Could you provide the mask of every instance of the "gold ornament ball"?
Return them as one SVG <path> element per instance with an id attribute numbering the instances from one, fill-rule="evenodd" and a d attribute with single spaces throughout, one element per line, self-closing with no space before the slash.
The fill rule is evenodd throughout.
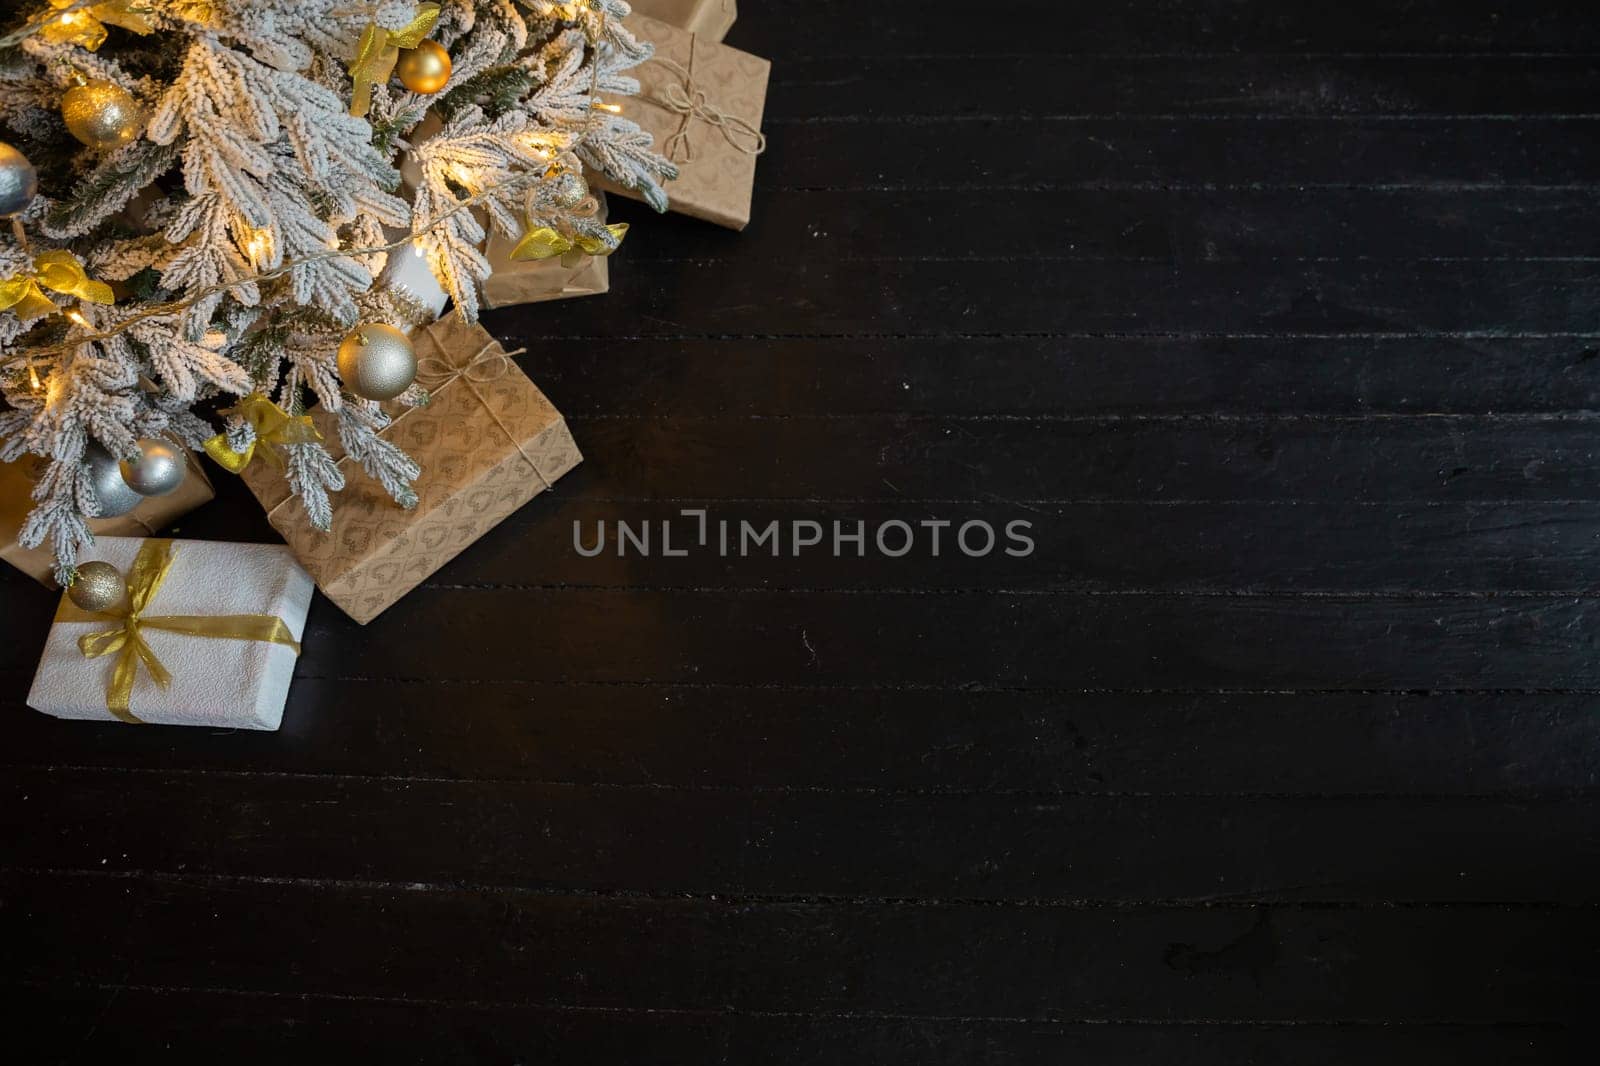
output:
<path id="1" fill-rule="evenodd" d="M 554 178 L 554 199 L 559 206 L 570 208 L 576 207 L 588 197 L 589 189 L 582 175 L 572 170 L 564 170 Z"/>
<path id="2" fill-rule="evenodd" d="M 19 151 L 9 144 L 0 141 L 0 218 L 10 217 L 24 210 L 33 200 L 37 192 L 37 172 L 29 160 Z"/>
<path id="3" fill-rule="evenodd" d="M 397 63 L 398 76 L 406 89 L 419 94 L 436 94 L 446 87 L 452 67 L 449 55 L 444 47 L 431 40 L 424 40 L 415 48 L 402 51 Z"/>
<path id="4" fill-rule="evenodd" d="M 344 337 L 337 352 L 337 367 L 344 384 L 351 392 L 365 399 L 380 401 L 391 399 L 405 392 L 415 379 L 417 364 L 413 346 L 404 332 L 392 326 L 381 323 L 367 323 L 357 327 Z"/>
<path id="5" fill-rule="evenodd" d="M 82 143 L 93 148 L 108 150 L 126 145 L 139 135 L 144 119 L 142 110 L 132 95 L 116 84 L 102 80 L 92 80 L 69 89 L 62 99 L 61 113 L 69 132 Z"/>
<path id="6" fill-rule="evenodd" d="M 122 576 L 114 566 L 104 561 L 90 561 L 77 567 L 75 580 L 68 590 L 68 597 L 73 604 L 86 611 L 103 611 L 119 605 L 125 595 L 125 584 Z"/>

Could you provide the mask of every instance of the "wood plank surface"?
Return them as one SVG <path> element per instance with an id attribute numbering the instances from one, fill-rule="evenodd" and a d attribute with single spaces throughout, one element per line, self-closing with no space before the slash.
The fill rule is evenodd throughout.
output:
<path id="1" fill-rule="evenodd" d="M 774 60 L 751 227 L 737 234 L 612 198 L 612 216 L 633 225 L 604 297 L 496 310 L 484 320 L 568 417 L 586 462 L 366 628 L 316 600 L 282 731 L 270 734 L 60 723 L 22 706 L 55 597 L 9 569 L 1 573 L 0 920 L 16 1062 L 841 1063 L 1539 1064 L 1588 1062 L 1600 929 L 1600 275 L 1600 23 L 1585 4 L 1354 0 L 1343 6 L 1152 0 L 1100 6 L 1016 0 L 979 33 L 970 2 L 762 4 L 748 0 L 728 42 Z M 218 474 L 218 502 L 182 520 L 179 536 L 270 542 L 277 538 L 242 484 Z M 962 554 L 952 530 L 1026 521 L 1031 552 Z M 880 526 L 945 522 L 943 549 L 889 557 L 870 540 Z M 793 532 L 861 522 L 866 550 L 792 549 Z M 782 530 L 782 549 L 716 550 L 720 522 Z M 652 551 L 617 550 L 619 526 L 652 531 Z"/>

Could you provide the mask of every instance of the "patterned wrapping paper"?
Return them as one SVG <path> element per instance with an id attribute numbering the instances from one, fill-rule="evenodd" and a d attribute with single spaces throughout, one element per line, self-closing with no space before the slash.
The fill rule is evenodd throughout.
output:
<path id="1" fill-rule="evenodd" d="M 492 229 L 485 249 L 493 270 L 482 286 L 483 305 L 489 309 L 606 293 L 609 289 L 609 258 L 604 256 L 585 256 L 573 266 L 564 265 L 560 257 L 530 261 L 512 261 L 508 255 L 518 242 Z M 597 194 L 597 219 L 603 223 L 607 217 L 605 195 Z"/>
<path id="2" fill-rule="evenodd" d="M 665 185 L 670 210 L 740 231 L 749 223 L 756 160 L 763 145 L 760 129 L 771 62 L 649 18 L 630 15 L 625 23 L 656 46 L 655 58 L 632 71 L 642 84 L 639 97 L 621 99 L 622 113 L 655 135 L 656 146 L 679 166 L 681 176 Z M 640 194 L 597 175 L 590 175 L 591 185 L 637 200 Z"/>
<path id="3" fill-rule="evenodd" d="M 423 474 L 414 486 L 420 502 L 409 512 L 396 504 L 384 489 L 338 447 L 337 419 L 319 407 L 311 413 L 346 479 L 346 487 L 335 497 L 332 529 L 316 530 L 278 471 L 263 462 L 250 463 L 242 475 L 294 553 L 326 595 L 360 624 L 370 621 L 492 528 L 577 465 L 583 459 L 560 413 L 514 363 L 507 359 L 487 365 L 504 369 L 456 377 L 433 391 L 428 406 L 404 410 L 382 434 L 421 463 Z M 460 367 L 486 351 L 490 361 L 505 351 L 483 328 L 464 323 L 454 312 L 412 337 L 419 361 L 438 360 Z"/>
<path id="4" fill-rule="evenodd" d="M 651 18 L 698 35 L 704 40 L 720 43 L 736 20 L 737 10 L 736 0 L 629 0 L 635 14 Z"/>
<path id="5" fill-rule="evenodd" d="M 32 549 L 19 546 L 17 536 L 34 503 L 31 496 L 36 474 L 45 460 L 30 456 L 11 463 L 0 464 L 0 558 L 47 586 L 55 588 L 53 552 L 47 543 Z M 195 455 L 185 450 L 188 470 L 185 479 L 175 491 L 164 496 L 146 498 L 132 511 L 122 516 L 89 520 L 89 527 L 94 536 L 146 536 L 156 534 L 182 516 L 213 499 L 213 488 Z M 94 558 L 92 549 L 84 554 L 85 559 Z"/>

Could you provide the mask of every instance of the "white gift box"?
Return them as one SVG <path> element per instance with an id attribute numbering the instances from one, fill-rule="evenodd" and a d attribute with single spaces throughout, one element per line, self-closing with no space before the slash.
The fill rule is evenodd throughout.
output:
<path id="1" fill-rule="evenodd" d="M 127 713 L 142 723 L 275 730 L 279 727 L 297 656 L 296 648 L 266 641 L 201 636 L 163 630 L 152 624 L 140 627 L 140 635 L 171 676 L 169 687 L 161 688 L 141 662 L 137 667 Z M 284 546 L 173 540 L 172 559 L 166 578 L 143 609 L 142 617 L 177 616 L 271 615 L 281 619 L 296 642 L 301 640 L 314 583 Z M 52 627 L 27 702 L 30 707 L 56 717 L 104 721 L 122 720 L 108 709 L 108 686 L 118 658 L 115 653 L 88 659 L 79 647 L 79 637 L 118 628 L 114 620 L 64 621 L 66 594 Z M 146 539 L 100 537 L 87 557 L 111 563 L 126 577 Z"/>

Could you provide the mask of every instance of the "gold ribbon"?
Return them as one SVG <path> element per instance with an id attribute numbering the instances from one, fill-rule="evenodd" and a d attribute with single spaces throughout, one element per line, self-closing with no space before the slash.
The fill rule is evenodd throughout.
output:
<path id="1" fill-rule="evenodd" d="M 282 618 L 267 614 L 145 616 L 144 612 L 166 578 L 173 562 L 173 542 L 169 539 L 151 539 L 144 542 L 127 577 L 124 603 L 102 611 L 84 611 L 64 597 L 55 617 L 58 622 L 116 622 L 111 629 L 83 635 L 78 640 L 79 651 L 88 659 L 114 654 L 118 655 L 107 686 L 106 705 L 110 714 L 125 722 L 139 724 L 141 720 L 130 713 L 130 698 L 140 662 L 160 688 L 169 687 L 172 676 L 143 638 L 143 629 L 154 629 L 205 638 L 257 641 L 289 646 L 299 655 L 300 647 Z"/>
<path id="2" fill-rule="evenodd" d="M 418 361 L 417 380 L 433 393 L 458 380 L 463 380 L 479 403 L 527 462 L 545 489 L 552 489 L 552 484 L 543 474 L 536 460 L 527 452 L 518 436 L 505 425 L 479 388 L 503 377 L 513 367 L 512 356 L 525 353 L 525 348 L 506 353 L 497 340 L 491 340 L 472 356 L 462 361 L 453 361 L 445 347 L 430 336 L 443 357 L 428 356 Z"/>
<path id="3" fill-rule="evenodd" d="M 284 468 L 284 461 L 276 446 L 317 442 L 323 439 L 308 415 L 292 416 L 260 393 L 252 393 L 220 413 L 242 418 L 254 428 L 254 438 L 243 452 L 235 452 L 229 444 L 226 433 L 220 433 L 203 442 L 205 452 L 231 473 L 238 474 L 250 463 L 260 445 L 269 462 L 280 470 Z"/>
<path id="4" fill-rule="evenodd" d="M 370 109 L 372 85 L 387 83 L 395 68 L 400 49 L 416 48 L 432 29 L 440 15 L 440 6 L 435 3 L 422 3 L 411 21 L 399 30 L 386 30 L 375 22 L 368 25 L 362 33 L 355 58 L 347 69 L 353 80 L 353 95 L 349 113 L 354 116 L 366 116 Z"/>
<path id="5" fill-rule="evenodd" d="M 592 256 L 609 256 L 615 249 L 616 245 L 609 244 L 599 237 L 582 234 L 570 239 L 547 225 L 528 230 L 508 255 L 512 261 L 534 261 L 546 259 L 572 252 L 575 247 L 583 253 Z M 606 224 L 606 230 L 620 243 L 628 230 L 628 223 Z"/>
<path id="6" fill-rule="evenodd" d="M 745 120 L 722 110 L 710 102 L 707 95 L 692 78 L 698 35 L 691 34 L 688 67 L 684 66 L 669 58 L 657 57 L 656 63 L 682 79 L 681 84 L 669 83 L 656 96 L 642 98 L 680 116 L 679 127 L 663 142 L 667 157 L 673 162 L 691 163 L 697 155 L 689 134 L 692 123 L 697 118 L 720 131 L 729 145 L 742 154 L 758 155 L 765 151 L 767 140 L 759 128 Z"/>
<path id="7" fill-rule="evenodd" d="M 114 304 L 114 294 L 109 285 L 88 277 L 81 261 L 70 252 L 63 250 L 42 252 L 33 259 L 35 269 L 0 281 L 0 310 L 13 309 L 21 319 L 27 320 L 55 312 L 58 308 L 41 290 L 40 286 L 95 303 Z"/>
<path id="8" fill-rule="evenodd" d="M 149 34 L 155 27 L 144 17 L 150 9 L 133 6 L 133 0 L 113 0 L 74 10 L 64 10 L 72 7 L 76 0 L 50 0 L 51 6 L 63 13 L 48 20 L 39 32 L 41 36 L 50 43 L 79 45 L 92 52 L 97 50 L 107 37 L 104 24 L 116 25 L 142 35 Z"/>

